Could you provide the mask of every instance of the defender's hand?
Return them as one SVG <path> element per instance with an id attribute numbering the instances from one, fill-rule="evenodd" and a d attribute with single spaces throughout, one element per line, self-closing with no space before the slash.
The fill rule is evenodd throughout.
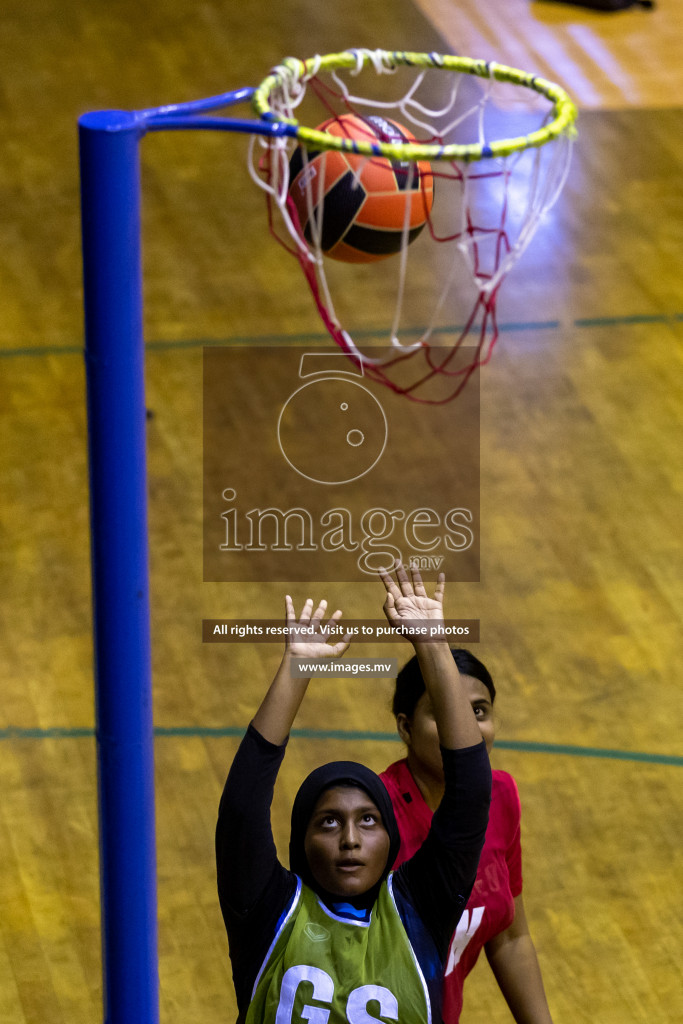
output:
<path id="1" fill-rule="evenodd" d="M 411 567 L 410 576 L 401 562 L 397 560 L 394 567 L 396 582 L 387 571 L 382 569 L 379 573 L 386 590 L 387 595 L 383 608 L 387 621 L 400 632 L 402 627 L 410 627 L 426 620 L 443 622 L 443 603 L 445 587 L 445 574 L 439 574 L 433 599 L 428 596 L 419 571 Z"/>

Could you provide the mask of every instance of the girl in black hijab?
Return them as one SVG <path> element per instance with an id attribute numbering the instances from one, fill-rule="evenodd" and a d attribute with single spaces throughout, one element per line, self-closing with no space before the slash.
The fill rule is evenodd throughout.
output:
<path id="1" fill-rule="evenodd" d="M 387 877 L 400 847 L 400 835 L 388 791 L 379 776 L 361 763 L 345 761 L 334 761 L 317 768 L 305 779 L 296 795 L 292 811 L 289 851 L 290 869 L 301 878 L 302 882 L 315 890 L 325 900 L 328 896 L 333 903 L 336 896 L 332 893 L 325 893 L 316 879 L 309 863 L 305 847 L 306 834 L 320 797 L 331 789 L 344 788 L 360 790 L 367 795 L 380 814 L 383 827 L 389 839 L 388 854 L 379 878 L 373 886 L 354 899 L 357 904 L 363 903 L 369 907 L 373 904 L 382 881 Z"/>
<path id="2" fill-rule="evenodd" d="M 295 677 L 292 658 L 340 657 L 348 647 L 348 638 L 328 644 L 322 624 L 327 604 L 307 601 L 297 623 L 291 598 L 285 598 L 290 631 L 283 661 L 234 759 L 222 797 L 216 839 L 219 897 L 228 935 L 240 1024 L 357 1024 L 387 1019 L 414 1024 L 441 1023 L 441 981 L 450 935 L 469 896 L 486 830 L 491 777 L 486 750 L 447 642 L 412 641 L 432 700 L 444 763 L 445 793 L 427 838 L 414 857 L 390 874 L 400 839 L 388 793 L 378 776 L 357 762 L 335 761 L 313 771 L 303 783 L 293 804 L 289 871 L 278 861 L 270 825 L 270 808 L 275 780 L 293 722 L 310 680 Z M 429 598 L 417 571 L 409 574 L 398 564 L 395 579 L 381 572 L 387 596 L 383 611 L 395 628 L 428 620 L 443 621 L 444 578 L 440 576 L 434 598 Z M 335 627 L 342 614 L 337 610 L 327 624 Z"/>

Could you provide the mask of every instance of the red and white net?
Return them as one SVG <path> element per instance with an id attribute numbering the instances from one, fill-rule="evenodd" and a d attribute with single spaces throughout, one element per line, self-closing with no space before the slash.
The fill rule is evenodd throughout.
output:
<path id="1" fill-rule="evenodd" d="M 401 251 L 380 263 L 349 264 L 329 259 L 322 250 L 319 220 L 305 236 L 290 193 L 290 161 L 299 143 L 290 137 L 251 137 L 248 166 L 255 182 L 266 191 L 270 232 L 300 264 L 324 324 L 334 341 L 363 368 L 364 375 L 415 401 L 437 404 L 456 398 L 473 372 L 489 361 L 499 336 L 496 307 L 503 280 L 522 255 L 560 194 L 568 173 L 572 144 L 569 131 L 543 144 L 498 157 L 431 162 L 434 198 L 423 232 L 409 245 L 407 217 Z M 553 105 L 544 97 L 519 85 L 449 71 L 387 66 L 382 52 L 358 51 L 358 65 L 349 71 L 317 71 L 306 77 L 283 76 L 282 88 L 271 94 L 270 103 L 278 118 L 312 126 L 351 114 L 367 119 L 377 115 L 400 122 L 421 144 L 489 144 L 495 139 L 526 136 L 546 126 L 553 118 Z M 325 215 L 311 175 L 308 204 Z M 380 358 L 367 352 L 380 346 L 387 353 Z M 373 95 L 358 95 L 360 85 Z"/>

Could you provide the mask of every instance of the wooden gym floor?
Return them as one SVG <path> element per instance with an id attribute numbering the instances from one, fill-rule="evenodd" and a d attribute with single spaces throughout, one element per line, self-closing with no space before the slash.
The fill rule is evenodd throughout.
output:
<path id="1" fill-rule="evenodd" d="M 324 3 L 230 4 L 173 0 L 163 5 L 5 0 L 2 15 L 0 293 L 0 586 L 2 718 L 0 724 L 0 1020 L 13 1024 L 90 1024 L 101 1019 L 98 879 L 76 133 L 76 117 L 88 109 L 144 107 L 205 96 L 257 82 L 280 58 L 359 46 L 457 50 L 560 77 L 582 106 L 579 141 L 565 195 L 502 291 L 499 316 L 506 328 L 491 365 L 482 374 L 482 581 L 450 586 L 449 613 L 482 620 L 478 654 L 490 665 L 499 687 L 499 741 L 493 764 L 516 775 L 523 803 L 526 903 L 556 1024 L 673 1024 L 683 1019 L 681 880 L 683 876 L 681 491 L 683 288 L 681 0 L 611 16 L 518 0 L 469 0 Z M 319 328 L 297 269 L 268 241 L 261 201 L 244 169 L 245 140 L 197 133 L 167 134 L 144 140 L 145 280 L 149 428 L 161 990 L 163 1024 L 217 1024 L 235 1019 L 229 964 L 214 884 L 213 826 L 226 767 L 280 655 L 269 647 L 201 645 L 201 617 L 280 617 L 285 585 L 202 584 L 201 542 L 201 341 L 315 332 Z M 313 686 L 279 786 L 280 808 L 287 807 L 303 773 L 332 756 L 362 759 L 379 769 L 400 754 L 387 708 L 389 683 Z M 510 1019 L 484 964 L 468 983 L 464 1024 Z M 382 595 L 370 584 L 326 593 L 355 617 L 377 617 Z M 373 324 L 383 318 L 370 290 L 362 296 Z M 332 742 L 312 735 L 322 728 L 348 734 Z M 286 812 L 274 820 L 284 850 Z M 372 722 L 376 738 L 357 738 Z"/>

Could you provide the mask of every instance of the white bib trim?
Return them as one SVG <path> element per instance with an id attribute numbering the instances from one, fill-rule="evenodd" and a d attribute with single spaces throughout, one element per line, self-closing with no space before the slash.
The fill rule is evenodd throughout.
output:
<path id="1" fill-rule="evenodd" d="M 423 988 L 427 1010 L 427 1019 L 426 1024 L 432 1024 L 431 1003 L 428 987 L 418 960 L 409 938 L 406 934 L 412 958 Z M 387 885 L 388 891 L 397 914 L 400 921 L 400 916 L 393 892 L 393 872 L 391 872 L 387 879 Z"/>
<path id="2" fill-rule="evenodd" d="M 253 999 L 263 972 L 272 954 L 279 937 L 297 906 L 302 892 L 302 881 L 297 875 L 297 887 L 289 907 L 278 928 L 261 966 L 253 986 L 251 999 Z"/>

